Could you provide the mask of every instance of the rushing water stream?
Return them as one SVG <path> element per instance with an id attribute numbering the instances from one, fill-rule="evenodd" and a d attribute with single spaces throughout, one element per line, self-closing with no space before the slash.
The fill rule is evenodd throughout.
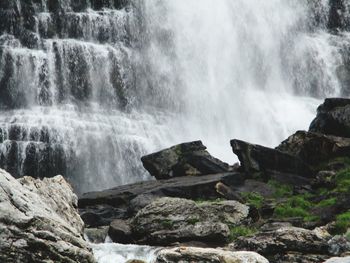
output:
<path id="1" fill-rule="evenodd" d="M 236 162 L 229 146 L 229 139 L 239 138 L 253 142 L 273 146 L 298 129 L 306 129 L 323 97 L 349 95 L 349 58 L 350 36 L 347 31 L 348 17 L 341 14 L 347 12 L 350 1 L 343 1 L 341 8 L 332 1 L 263 0 L 177 0 L 87 1 L 5 0 L 0 2 L 1 14 L 0 39 L 0 165 L 14 175 L 51 176 L 59 173 L 65 175 L 79 192 L 102 189 L 143 180 L 150 179 L 138 160 L 142 155 L 180 142 L 201 139 L 213 154 L 231 163 Z"/>

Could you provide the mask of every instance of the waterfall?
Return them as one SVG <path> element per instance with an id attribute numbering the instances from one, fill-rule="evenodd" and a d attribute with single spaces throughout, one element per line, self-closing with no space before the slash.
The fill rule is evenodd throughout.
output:
<path id="1" fill-rule="evenodd" d="M 229 148 L 229 139 L 238 138 L 273 146 L 298 129 L 307 129 L 319 102 L 326 96 L 348 96 L 350 80 L 349 53 L 350 41 L 348 12 L 350 5 L 349 0 L 310 0 L 306 1 L 290 0 L 219 0 L 107 0 L 1 0 L 0 8 L 0 166 L 17 177 L 25 175 L 40 177 L 63 174 L 79 193 L 152 179 L 143 169 L 140 160 L 142 155 L 185 141 L 201 139 L 212 154 L 230 163 L 237 161 Z"/>

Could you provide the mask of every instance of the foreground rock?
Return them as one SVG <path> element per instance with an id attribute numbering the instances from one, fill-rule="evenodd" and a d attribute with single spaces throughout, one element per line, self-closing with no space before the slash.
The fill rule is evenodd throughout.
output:
<path id="1" fill-rule="evenodd" d="M 331 258 L 324 262 L 325 263 L 349 263 L 350 261 L 350 256 L 346 257 L 337 257 Z"/>
<path id="2" fill-rule="evenodd" d="M 230 234 L 229 226 L 238 225 L 249 221 L 248 217 L 250 208 L 236 201 L 201 202 L 197 203 L 191 200 L 176 198 L 169 198 L 165 197 L 153 202 L 140 211 L 132 221 L 132 229 L 134 236 L 146 244 L 167 245 L 176 242 L 199 241 L 216 244 L 221 244 L 226 243 Z"/>
<path id="3" fill-rule="evenodd" d="M 215 199 L 223 196 L 217 192 L 215 186 L 220 182 L 230 187 L 237 187 L 243 185 L 244 179 L 242 175 L 238 173 L 225 173 L 223 174 L 207 175 L 199 177 L 194 176 L 173 178 L 168 180 L 151 181 L 117 187 L 113 189 L 97 192 L 88 193 L 81 196 L 79 200 L 79 205 L 81 216 L 87 225 L 94 227 L 105 225 L 109 225 L 114 219 L 126 219 L 135 215 L 138 211 L 158 198 L 164 196 L 185 198 L 190 199 Z"/>
<path id="4" fill-rule="evenodd" d="M 350 138 L 350 99 L 336 98 L 329 98 L 318 108 L 316 117 L 311 124 L 309 130 L 312 132 L 316 132 L 324 134 Z"/>
<path id="5" fill-rule="evenodd" d="M 250 237 L 239 237 L 233 245 L 233 247 L 238 250 L 251 250 L 263 255 L 270 259 L 284 258 L 286 260 L 287 256 L 290 258 L 299 258 L 303 255 L 307 255 L 308 257 L 312 257 L 317 260 L 313 262 L 319 262 L 330 257 L 326 255 L 331 255 L 330 247 L 328 243 L 331 237 L 327 231 L 319 229 L 310 230 L 294 227 L 282 227 L 278 229 L 259 233 Z M 299 261 L 288 261 L 290 262 L 297 262 Z M 303 262 L 310 262 L 308 261 L 300 261 Z"/>
<path id="6" fill-rule="evenodd" d="M 184 247 L 179 248 L 167 249 L 160 251 L 157 257 L 156 263 L 167 263 L 190 262 L 213 263 L 268 263 L 267 259 L 256 253 L 252 252 L 232 252 L 219 249 L 202 248 Z"/>
<path id="7" fill-rule="evenodd" d="M 78 214 L 76 209 L 77 203 L 77 198 L 68 184 L 60 175 L 50 179 L 38 180 L 28 177 L 17 180 L 3 170 L 0 170 L 0 262 L 79 262 L 86 263 L 95 262 L 92 254 L 87 244 L 82 237 L 84 225 Z"/>
<path id="8" fill-rule="evenodd" d="M 168 179 L 174 177 L 204 175 L 229 172 L 230 170 L 229 165 L 211 156 L 201 141 L 196 141 L 194 142 L 180 144 L 153 154 L 142 157 L 142 162 L 145 169 L 149 171 L 149 173 L 158 179 Z"/>

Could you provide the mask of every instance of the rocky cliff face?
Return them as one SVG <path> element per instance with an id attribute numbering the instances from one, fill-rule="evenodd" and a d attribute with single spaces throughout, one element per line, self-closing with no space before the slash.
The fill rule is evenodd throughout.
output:
<path id="1" fill-rule="evenodd" d="M 28 177 L 17 180 L 3 170 L 0 170 L 0 262 L 9 262 L 78 262 L 91 263 L 95 262 L 91 251 L 83 238 L 83 229 L 84 225 L 77 211 L 77 198 L 70 186 L 60 175 L 50 179 L 38 180 Z"/>

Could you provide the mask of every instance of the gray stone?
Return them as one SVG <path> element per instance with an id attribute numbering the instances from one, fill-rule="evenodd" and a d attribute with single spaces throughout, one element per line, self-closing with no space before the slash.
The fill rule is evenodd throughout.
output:
<path id="1" fill-rule="evenodd" d="M 167 245 L 175 242 L 202 241 L 208 243 L 225 243 L 229 235 L 229 229 L 228 225 L 238 225 L 248 221 L 249 207 L 236 201 L 201 202 L 197 203 L 191 200 L 176 198 L 169 198 L 165 197 L 155 201 L 138 212 L 138 213 L 132 221 L 132 230 L 134 235 L 148 244 Z"/>
<path id="2" fill-rule="evenodd" d="M 84 231 L 84 233 L 90 242 L 95 243 L 95 244 L 104 243 L 106 238 L 108 234 L 108 227 L 106 226 L 101 226 L 103 227 L 93 228 L 86 228 Z"/>
<path id="3" fill-rule="evenodd" d="M 114 241 L 112 242 L 123 244 L 129 244 L 133 242 L 133 240 L 130 226 L 128 222 L 124 220 L 117 219 L 112 221 L 109 227 L 108 233 L 109 237 Z"/>
<path id="4" fill-rule="evenodd" d="M 265 256 L 274 255 L 282 255 L 288 252 L 297 252 L 307 254 L 329 254 L 328 250 L 329 246 L 327 242 L 331 237 L 328 232 L 322 229 L 318 228 L 314 230 L 310 230 L 294 227 L 280 227 L 282 228 L 261 232 L 253 236 L 247 237 L 239 237 L 233 245 L 234 248 L 238 250 L 252 250 Z"/>
<path id="5" fill-rule="evenodd" d="M 83 230 L 84 224 L 77 212 L 77 198 L 69 184 L 60 175 L 50 179 L 36 180 L 30 177 L 25 177 L 18 180 L 14 179 L 11 175 L 0 169 L 0 262 L 19 262 L 23 263 L 36 262 L 73 262 L 90 263 L 95 262 L 94 258 L 88 245 L 83 238 Z"/>
<path id="6" fill-rule="evenodd" d="M 156 263 L 187 263 L 191 262 L 210 263 L 268 263 L 268 260 L 262 256 L 254 252 L 235 252 L 227 251 L 220 249 L 205 248 L 183 247 L 178 248 L 166 249 L 160 251 L 157 257 Z"/>

